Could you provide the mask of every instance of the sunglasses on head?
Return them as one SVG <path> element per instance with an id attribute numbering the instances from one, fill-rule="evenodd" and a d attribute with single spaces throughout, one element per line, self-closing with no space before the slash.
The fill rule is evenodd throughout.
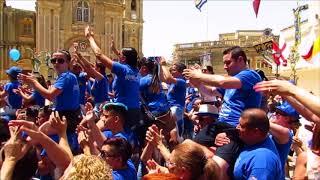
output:
<path id="1" fill-rule="evenodd" d="M 57 64 L 55 63 L 62 64 L 66 61 L 64 59 L 60 58 L 53 58 L 49 61 L 53 64 Z"/>

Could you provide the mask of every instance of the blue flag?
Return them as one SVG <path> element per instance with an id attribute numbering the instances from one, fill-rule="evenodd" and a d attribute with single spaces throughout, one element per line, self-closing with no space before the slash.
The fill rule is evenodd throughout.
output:
<path id="1" fill-rule="evenodd" d="M 208 0 L 206 0 L 195 0 L 195 5 L 197 9 L 199 9 L 200 12 L 202 7 L 207 1 Z"/>

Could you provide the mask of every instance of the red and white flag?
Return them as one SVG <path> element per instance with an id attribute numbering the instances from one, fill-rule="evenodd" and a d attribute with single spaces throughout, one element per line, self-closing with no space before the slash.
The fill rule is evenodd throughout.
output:
<path id="1" fill-rule="evenodd" d="M 272 55 L 277 66 L 279 66 L 281 63 L 280 59 L 282 60 L 282 64 L 283 66 L 287 66 L 287 60 L 283 55 L 283 51 L 284 51 L 286 47 L 286 43 L 283 44 L 281 48 L 279 48 L 279 46 L 274 40 L 272 43 Z"/>

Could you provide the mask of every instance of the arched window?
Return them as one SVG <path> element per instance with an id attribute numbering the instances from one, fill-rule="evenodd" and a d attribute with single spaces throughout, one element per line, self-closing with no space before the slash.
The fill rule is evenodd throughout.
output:
<path id="1" fill-rule="evenodd" d="M 136 0 L 132 0 L 131 5 L 131 9 L 132 11 L 136 11 Z"/>
<path id="2" fill-rule="evenodd" d="M 79 1 L 77 5 L 77 21 L 85 22 L 89 22 L 89 15 L 90 17 L 89 10 L 89 6 L 87 2 L 85 1 Z"/>

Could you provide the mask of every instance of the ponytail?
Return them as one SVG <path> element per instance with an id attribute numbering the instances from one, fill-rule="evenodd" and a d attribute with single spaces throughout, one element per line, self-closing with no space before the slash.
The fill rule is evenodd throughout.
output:
<path id="1" fill-rule="evenodd" d="M 152 72 L 152 79 L 150 87 L 151 92 L 154 93 L 158 94 L 160 91 L 161 84 L 159 74 L 160 74 L 159 69 L 160 71 L 159 62 L 158 64 L 155 60 L 154 63 L 153 61 L 154 65 Z"/>

